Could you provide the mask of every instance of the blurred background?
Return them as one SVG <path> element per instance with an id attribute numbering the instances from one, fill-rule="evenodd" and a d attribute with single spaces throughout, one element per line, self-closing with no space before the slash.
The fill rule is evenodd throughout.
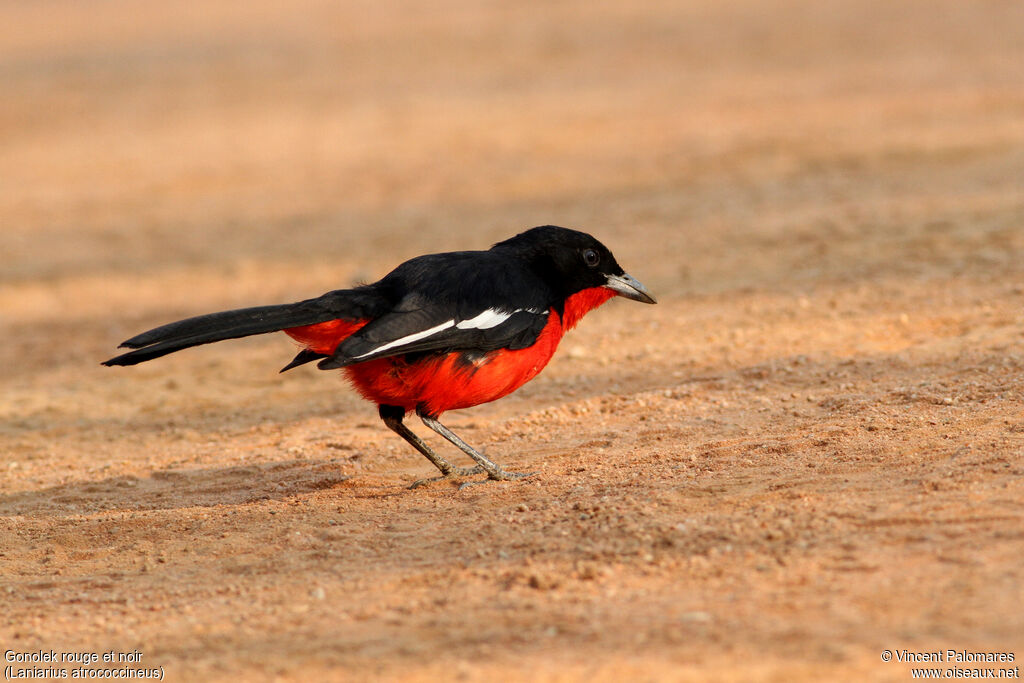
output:
<path id="1" fill-rule="evenodd" d="M 909 680 L 907 666 L 880 664 L 881 648 L 1013 650 L 1024 631 L 1021 554 L 1024 364 L 1024 3 L 1019 0 L 806 0 L 300 1 L 0 0 L 0 572 L 6 584 L 0 639 L 14 648 L 143 649 L 146 659 L 187 680 L 324 680 L 405 672 L 408 680 L 503 680 L 517 670 L 525 680 Z M 587 319 L 541 376 L 505 400 L 450 415 L 450 426 L 510 468 L 542 472 L 521 485 L 403 488 L 431 472 L 342 381 L 307 368 L 276 375 L 294 351 L 283 334 L 200 348 L 127 370 L 99 367 L 123 338 L 173 319 L 221 309 L 301 299 L 382 275 L 404 259 L 426 252 L 478 248 L 546 222 L 592 231 L 660 299 L 657 307 L 614 302 Z"/>
<path id="2" fill-rule="evenodd" d="M 409 255 L 455 248 L 480 248 L 529 226 L 553 222 L 594 232 L 662 296 L 747 287 L 801 287 L 810 279 L 922 273 L 937 266 L 960 269 L 1007 257 L 1006 246 L 1020 246 L 1024 144 L 1024 4 L 1007 1 L 572 2 L 526 3 L 443 0 L 425 5 L 396 2 L 157 2 L 52 0 L 0 3 L 0 281 L 8 293 L 0 301 L 9 312 L 31 293 L 45 306 L 44 294 L 23 285 L 72 278 L 109 307 L 181 306 L 181 301 L 142 303 L 130 293 L 136 274 L 170 277 L 183 269 L 238 293 L 240 267 L 261 273 L 258 295 L 303 296 L 362 277 L 376 277 Z M 957 248 L 956 264 L 932 253 L 952 244 Z"/>

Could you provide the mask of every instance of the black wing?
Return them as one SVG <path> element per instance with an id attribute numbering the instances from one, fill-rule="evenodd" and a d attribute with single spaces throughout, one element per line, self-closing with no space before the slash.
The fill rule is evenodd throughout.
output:
<path id="1" fill-rule="evenodd" d="M 456 252 L 422 257 L 406 262 L 378 284 L 386 291 L 402 292 L 401 298 L 391 311 L 368 324 L 339 345 L 334 354 L 317 365 L 322 369 L 338 368 L 378 358 L 416 352 L 489 351 L 503 348 L 512 349 L 526 348 L 534 343 L 547 322 L 554 298 L 546 284 L 519 261 L 489 252 Z"/>

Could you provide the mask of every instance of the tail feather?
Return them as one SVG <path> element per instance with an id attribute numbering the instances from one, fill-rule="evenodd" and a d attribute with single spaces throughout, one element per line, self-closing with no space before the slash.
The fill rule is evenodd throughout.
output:
<path id="1" fill-rule="evenodd" d="M 316 298 L 294 303 L 246 308 L 203 315 L 167 324 L 142 333 L 125 341 L 119 346 L 134 350 L 102 362 L 105 366 L 121 366 L 132 365 L 157 358 L 186 348 L 224 340 L 266 333 L 338 319 L 371 318 L 382 303 L 368 286 L 351 290 L 337 290 Z"/>
<path id="2" fill-rule="evenodd" d="M 279 373 L 283 373 L 291 369 L 316 360 L 328 357 L 328 354 L 321 353 L 308 349 L 304 349 L 299 351 L 295 358 L 280 370 Z"/>

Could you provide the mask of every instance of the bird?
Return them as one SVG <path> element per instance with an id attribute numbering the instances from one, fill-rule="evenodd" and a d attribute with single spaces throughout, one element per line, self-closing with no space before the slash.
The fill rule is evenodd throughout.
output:
<path id="1" fill-rule="evenodd" d="M 132 349 L 101 363 L 106 366 L 130 366 L 195 346 L 253 335 L 282 331 L 302 347 L 280 373 L 314 361 L 321 370 L 341 369 L 364 399 L 375 402 L 382 422 L 434 465 L 441 476 L 414 482 L 414 487 L 426 482 L 487 473 L 486 481 L 514 480 L 536 473 L 510 472 L 470 445 L 438 420 L 445 411 L 473 407 L 504 397 L 535 377 L 548 364 L 566 331 L 573 329 L 584 315 L 616 296 L 652 305 L 657 302 L 644 285 L 623 270 L 609 249 L 588 233 L 547 224 L 527 230 L 483 250 L 428 254 L 407 260 L 379 280 L 293 303 L 258 306 L 201 315 L 156 327 L 124 341 L 119 348 Z M 409 412 L 477 463 L 473 468 L 456 467 L 411 430 L 404 421 Z"/>

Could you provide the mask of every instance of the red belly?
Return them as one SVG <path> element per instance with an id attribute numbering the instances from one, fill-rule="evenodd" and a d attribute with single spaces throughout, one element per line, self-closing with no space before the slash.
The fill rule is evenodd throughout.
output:
<path id="1" fill-rule="evenodd" d="M 429 414 L 436 416 L 447 410 L 466 408 L 495 400 L 514 391 L 537 375 L 553 356 L 563 332 L 558 315 L 551 311 L 547 324 L 534 344 L 529 348 L 518 350 L 497 350 L 474 356 L 456 352 L 440 356 L 424 356 L 408 362 L 404 356 L 390 357 L 366 362 L 344 368 L 351 382 L 364 397 L 379 404 L 395 405 L 411 410 L 421 406 Z"/>
<path id="2" fill-rule="evenodd" d="M 537 375 L 551 359 L 565 331 L 574 327 L 582 316 L 614 296 L 614 292 L 602 286 L 580 291 L 567 299 L 562 319 L 553 309 L 548 313 L 548 321 L 535 343 L 528 348 L 517 350 L 502 349 L 479 354 L 455 352 L 444 355 L 414 355 L 412 361 L 403 355 L 362 362 L 343 369 L 351 383 L 367 399 L 379 404 L 398 406 L 413 410 L 421 406 L 429 414 L 436 416 L 447 410 L 466 408 L 495 400 L 514 391 Z M 283 330 L 313 352 L 330 355 L 342 341 L 365 325 L 368 321 L 333 320 L 328 322 Z"/>

